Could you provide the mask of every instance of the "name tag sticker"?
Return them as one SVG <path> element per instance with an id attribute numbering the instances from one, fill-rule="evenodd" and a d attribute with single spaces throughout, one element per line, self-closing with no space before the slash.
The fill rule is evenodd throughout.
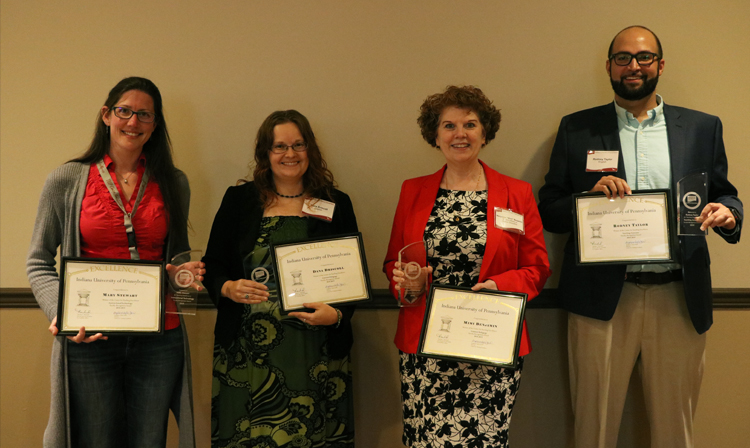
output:
<path id="1" fill-rule="evenodd" d="M 302 212 L 304 215 L 323 220 L 324 221 L 331 222 L 333 217 L 335 207 L 335 203 L 315 198 L 307 198 L 304 202 Z"/>
<path id="2" fill-rule="evenodd" d="M 618 172 L 618 167 L 619 151 L 589 150 L 587 156 L 586 172 Z"/>
<path id="3" fill-rule="evenodd" d="M 495 214 L 495 227 L 510 232 L 525 235 L 524 219 L 524 215 L 513 211 L 509 209 L 504 209 L 496 206 L 494 210 Z"/>

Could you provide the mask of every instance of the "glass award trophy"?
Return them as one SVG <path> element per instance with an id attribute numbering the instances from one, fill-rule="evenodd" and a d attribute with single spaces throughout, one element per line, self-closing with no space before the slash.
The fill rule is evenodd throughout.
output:
<path id="1" fill-rule="evenodd" d="M 278 301 L 276 276 L 269 248 L 260 248 L 247 255 L 243 260 L 243 266 L 245 278 L 268 286 L 269 297 L 268 298 L 269 302 L 274 302 Z"/>
<path id="2" fill-rule="evenodd" d="M 702 172 L 687 175 L 677 182 L 677 207 L 678 235 L 685 236 L 706 236 L 707 230 L 700 230 L 701 223 L 696 221 L 707 203 L 708 190 L 707 183 L 707 173 Z"/>
<path id="3" fill-rule="evenodd" d="M 170 263 L 177 267 L 177 272 L 169 281 L 172 298 L 177 306 L 177 311 L 167 311 L 168 314 L 172 314 L 195 315 L 197 307 L 197 298 L 200 292 L 204 290 L 202 283 L 196 278 L 197 272 L 197 268 L 192 267 L 202 260 L 202 251 L 198 250 L 191 250 L 179 254 L 173 257 Z"/>
<path id="4" fill-rule="evenodd" d="M 424 299 L 428 291 L 429 279 L 429 275 L 426 271 L 427 265 L 427 256 L 424 240 L 406 245 L 399 253 L 399 264 L 404 273 L 406 280 L 400 284 L 398 301 L 400 307 L 418 306 L 424 303 Z"/>

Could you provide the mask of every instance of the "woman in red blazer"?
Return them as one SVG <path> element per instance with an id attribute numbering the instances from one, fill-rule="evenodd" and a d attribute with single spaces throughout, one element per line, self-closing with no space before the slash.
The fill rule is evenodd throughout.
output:
<path id="1" fill-rule="evenodd" d="M 527 293 L 529 300 L 538 295 L 550 273 L 541 222 L 530 184 L 497 173 L 478 159 L 480 150 L 494 138 L 499 127 L 500 113 L 479 88 L 449 86 L 445 92 L 429 96 L 423 103 L 418 121 L 424 139 L 443 153 L 447 164 L 435 174 L 408 180 L 403 183 L 384 266 L 394 297 L 405 278 L 397 263 L 399 251 L 408 244 L 425 240 L 429 267 L 426 271 L 434 283 L 470 287 L 474 290 L 491 289 Z M 404 423 L 403 442 L 410 447 L 461 445 L 507 447 L 510 418 L 523 364 L 522 357 L 516 370 L 423 357 L 416 354 L 425 308 L 423 303 L 418 306 L 401 308 L 395 342 L 399 350 Z M 523 221 L 523 230 L 495 227 L 497 209 Z M 531 349 L 524 322 L 519 356 L 525 356 Z"/>

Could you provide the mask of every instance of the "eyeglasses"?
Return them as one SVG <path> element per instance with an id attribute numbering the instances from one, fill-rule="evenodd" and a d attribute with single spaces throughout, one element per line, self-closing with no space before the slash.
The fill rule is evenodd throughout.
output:
<path id="1" fill-rule="evenodd" d="M 146 123 L 153 123 L 156 118 L 156 114 L 152 112 L 144 111 L 134 111 L 130 109 L 123 107 L 113 107 L 114 115 L 122 119 L 129 119 L 135 114 L 139 122 Z"/>
<path id="2" fill-rule="evenodd" d="M 630 64 L 634 57 L 639 66 L 649 66 L 656 60 L 661 58 L 657 54 L 648 52 L 642 52 L 635 54 L 628 53 L 624 52 L 620 52 L 610 55 L 608 59 L 613 60 L 615 64 L 619 66 L 626 66 Z"/>
<path id="3" fill-rule="evenodd" d="M 290 147 L 293 151 L 298 152 L 303 152 L 307 150 L 307 144 L 303 142 L 297 142 L 291 145 L 287 145 L 280 143 L 276 144 L 271 147 L 271 151 L 276 154 L 283 154 L 287 152 Z"/>

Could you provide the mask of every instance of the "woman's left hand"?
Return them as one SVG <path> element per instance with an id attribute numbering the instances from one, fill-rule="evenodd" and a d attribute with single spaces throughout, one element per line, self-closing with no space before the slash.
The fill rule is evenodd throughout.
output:
<path id="1" fill-rule="evenodd" d="M 316 302 L 314 303 L 304 303 L 303 306 L 315 310 L 313 313 L 301 312 L 293 312 L 289 313 L 289 316 L 298 318 L 303 322 L 309 325 L 335 325 L 338 321 L 338 313 L 333 307 L 321 302 Z"/>
<path id="2" fill-rule="evenodd" d="M 497 290 L 498 290 L 497 284 L 492 280 L 491 279 L 482 283 L 478 283 L 471 288 L 473 291 L 477 291 L 482 289 Z"/>
<path id="3" fill-rule="evenodd" d="M 175 277 L 178 272 L 184 270 L 189 270 L 194 276 L 196 282 L 203 282 L 203 276 L 206 272 L 204 263 L 200 261 L 192 261 L 177 266 L 170 264 L 165 265 L 170 280 L 174 286 L 175 281 Z M 200 291 L 204 288 L 195 282 L 189 286 L 199 291 Z"/>

